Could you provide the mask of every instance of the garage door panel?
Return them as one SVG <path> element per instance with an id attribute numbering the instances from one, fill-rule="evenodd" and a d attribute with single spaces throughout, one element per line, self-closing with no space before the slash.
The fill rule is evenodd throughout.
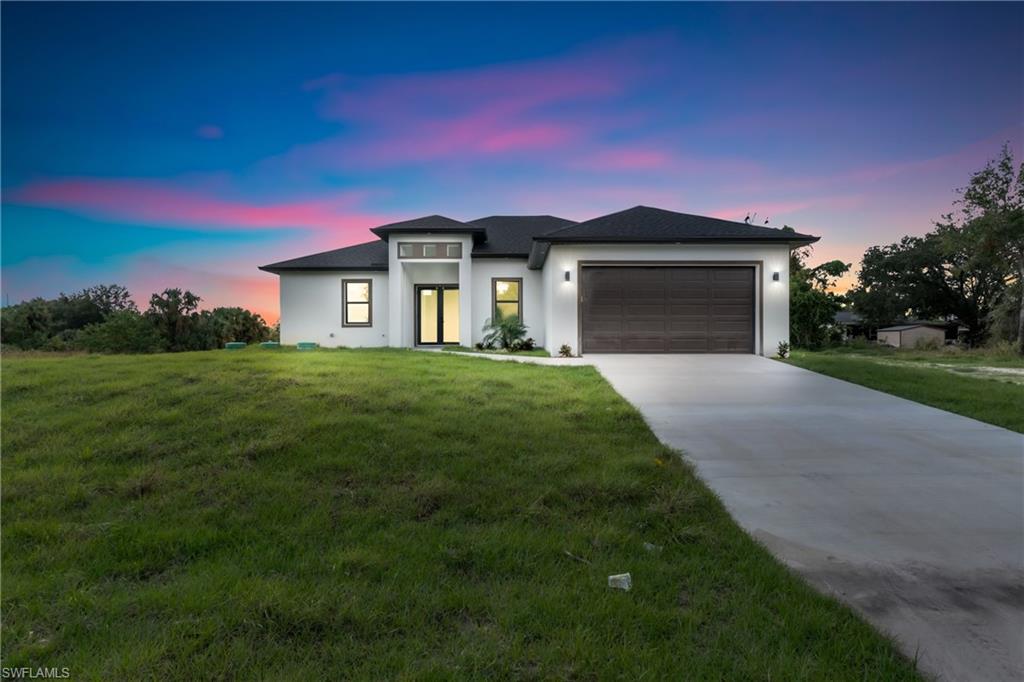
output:
<path id="1" fill-rule="evenodd" d="M 729 353 L 733 352 L 740 353 L 745 353 L 749 352 L 748 337 L 735 337 L 713 336 L 711 338 L 710 352 L 714 352 Z"/>
<path id="2" fill-rule="evenodd" d="M 618 303 L 601 301 L 603 302 L 595 302 L 590 306 L 591 314 L 595 317 L 620 317 L 623 312 L 623 303 Z"/>
<path id="3" fill-rule="evenodd" d="M 672 333 L 689 332 L 694 332 L 706 335 L 710 330 L 709 322 L 706 318 L 690 319 L 670 318 L 667 325 L 667 331 Z"/>
<path id="4" fill-rule="evenodd" d="M 587 338 L 589 352 L 621 352 L 621 336 L 617 334 L 613 335 L 597 333 Z"/>
<path id="5" fill-rule="evenodd" d="M 745 320 L 729 321 L 724 321 L 716 320 L 712 331 L 716 334 L 727 333 L 734 333 L 746 340 L 749 329 L 749 321 Z"/>
<path id="6" fill-rule="evenodd" d="M 667 306 L 660 302 L 658 303 L 637 303 L 627 304 L 623 306 L 623 315 L 628 318 L 633 317 L 657 316 L 662 317 L 667 314 Z"/>
<path id="7" fill-rule="evenodd" d="M 626 320 L 622 331 L 628 334 L 650 334 L 654 333 L 664 335 L 667 330 L 666 318 L 661 318 L 637 318 Z"/>
<path id="8" fill-rule="evenodd" d="M 716 303 L 711 305 L 710 313 L 712 317 L 740 317 L 746 319 L 751 317 L 749 304 Z"/>
<path id="9" fill-rule="evenodd" d="M 670 304 L 667 307 L 667 313 L 671 316 L 675 317 L 682 316 L 706 316 L 707 312 L 707 302 L 702 303 Z"/>
<path id="10" fill-rule="evenodd" d="M 584 266 L 581 277 L 582 352 L 635 352 L 676 353 L 726 352 L 751 353 L 754 349 L 754 269 L 750 267 L 657 266 L 591 267 Z"/>
<path id="11" fill-rule="evenodd" d="M 667 337 L 663 334 L 630 334 L 623 337 L 622 348 L 623 352 L 665 352 L 667 348 Z"/>
<path id="12" fill-rule="evenodd" d="M 695 337 L 684 337 L 670 336 L 668 347 L 666 352 L 685 353 L 703 353 L 710 352 L 707 336 Z"/>
<path id="13" fill-rule="evenodd" d="M 671 282 L 685 282 L 689 283 L 698 282 L 707 282 L 709 278 L 709 271 L 705 268 L 681 268 L 663 268 L 667 273 L 666 277 Z"/>

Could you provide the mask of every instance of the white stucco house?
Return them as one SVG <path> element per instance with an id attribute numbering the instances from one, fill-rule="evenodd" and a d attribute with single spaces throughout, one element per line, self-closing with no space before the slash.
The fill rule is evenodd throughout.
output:
<path id="1" fill-rule="evenodd" d="M 575 353 L 737 353 L 774 355 L 779 341 L 788 341 L 788 269 L 790 249 L 815 242 L 819 238 L 784 230 L 640 206 L 578 223 L 553 216 L 494 216 L 463 222 L 436 214 L 373 228 L 374 241 L 266 265 L 260 269 L 280 276 L 281 342 L 287 344 L 309 341 L 328 347 L 472 345 L 481 340 L 485 323 L 496 311 L 519 315 L 538 344 L 555 354 L 564 343 Z"/>

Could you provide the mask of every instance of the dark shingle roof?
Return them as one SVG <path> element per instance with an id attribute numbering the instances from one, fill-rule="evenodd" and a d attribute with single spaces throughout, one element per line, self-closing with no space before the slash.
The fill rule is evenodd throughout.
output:
<path id="1" fill-rule="evenodd" d="M 529 268 L 541 268 L 551 242 L 639 242 L 666 243 L 696 241 L 728 241 L 777 242 L 795 245 L 813 243 L 820 238 L 795 232 L 641 206 L 579 223 L 553 216 L 493 216 L 462 222 L 440 215 L 432 215 L 376 227 L 371 230 L 380 240 L 274 263 L 259 268 L 269 272 L 300 270 L 388 270 L 387 238 L 393 233 L 411 232 L 447 234 L 455 233 L 472 234 L 474 241 L 473 257 L 529 257 Z"/>
<path id="2" fill-rule="evenodd" d="M 333 270 L 386 271 L 388 267 L 388 251 L 387 242 L 380 240 L 374 241 L 292 259 L 262 266 L 258 269 L 275 273 L 294 270 Z"/>
<path id="3" fill-rule="evenodd" d="M 908 323 L 880 328 L 877 331 L 902 331 L 914 328 L 923 327 L 927 327 L 939 329 L 945 329 L 948 325 L 945 323 L 937 322 L 908 322 Z"/>
<path id="4" fill-rule="evenodd" d="M 438 233 L 469 233 L 474 235 L 474 241 L 478 241 L 484 237 L 484 232 L 483 228 L 475 226 L 443 216 L 437 214 L 389 224 L 373 228 L 370 231 L 385 241 L 391 233 L 411 232 Z"/>
<path id="5" fill-rule="evenodd" d="M 468 221 L 470 225 L 486 228 L 486 241 L 475 246 L 472 253 L 473 257 L 526 257 L 530 252 L 534 238 L 554 230 L 574 225 L 574 221 L 548 215 L 537 216 L 491 216 Z"/>
<path id="6" fill-rule="evenodd" d="M 835 313 L 834 317 L 834 321 L 839 324 L 849 324 L 854 325 L 861 324 L 863 320 L 862 316 L 851 310 L 840 310 Z"/>
<path id="7" fill-rule="evenodd" d="M 637 206 L 630 209 L 606 215 L 553 231 L 538 238 L 539 241 L 556 242 L 672 242 L 725 240 L 772 241 L 809 244 L 818 241 L 817 237 L 784 230 L 642 206 Z"/>

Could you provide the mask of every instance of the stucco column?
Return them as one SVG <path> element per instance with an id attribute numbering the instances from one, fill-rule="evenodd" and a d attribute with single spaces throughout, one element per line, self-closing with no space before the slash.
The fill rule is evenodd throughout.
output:
<path id="1" fill-rule="evenodd" d="M 397 247 L 397 241 L 390 240 L 388 246 L 389 259 L 388 278 L 388 344 L 392 347 L 400 347 L 404 346 L 402 321 L 403 307 L 403 291 L 405 284 L 405 275 L 402 263 L 398 260 Z"/>
<path id="2" fill-rule="evenodd" d="M 459 261 L 459 303 L 460 307 L 459 326 L 460 345 L 471 348 L 473 344 L 472 313 L 473 290 L 472 283 L 472 261 L 471 254 L 473 245 L 472 238 L 463 241 L 463 256 Z"/>

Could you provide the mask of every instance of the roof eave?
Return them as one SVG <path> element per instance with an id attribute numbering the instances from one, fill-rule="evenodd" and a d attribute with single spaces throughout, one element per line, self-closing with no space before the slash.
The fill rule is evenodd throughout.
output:
<path id="1" fill-rule="evenodd" d="M 445 227 L 416 227 L 410 228 L 382 226 L 381 227 L 371 228 L 370 231 L 384 241 L 388 241 L 391 234 L 415 234 L 420 235 L 443 234 L 449 235 L 454 234 L 470 234 L 473 238 L 475 244 L 486 241 L 486 229 L 481 227 L 472 227 L 468 226 L 464 228 L 455 226 Z"/>
<path id="2" fill-rule="evenodd" d="M 819 241 L 820 237 L 811 236 L 783 239 L 779 238 L 771 239 L 760 237 L 719 237 L 707 238 L 641 239 L 621 237 L 603 237 L 599 238 L 589 237 L 561 237 L 543 236 L 534 238 L 533 247 L 528 258 L 528 268 L 535 270 L 542 269 L 551 245 L 560 243 L 575 244 L 585 243 L 598 244 L 604 243 L 613 244 L 671 244 L 694 243 L 730 243 L 759 244 L 787 244 L 791 249 L 806 246 Z"/>
<path id="3" fill-rule="evenodd" d="M 620 237 L 616 236 L 589 237 L 564 237 L 546 236 L 534 237 L 535 242 L 543 242 L 552 244 L 563 243 L 630 243 L 643 244 L 647 243 L 660 244 L 705 243 L 732 243 L 736 242 L 749 243 L 777 244 L 784 243 L 792 245 L 808 245 L 819 241 L 820 237 L 806 235 L 806 236 L 779 238 L 732 236 L 710 237 L 654 238 Z"/>
<path id="4" fill-rule="evenodd" d="M 472 258 L 482 258 L 489 259 L 487 258 L 502 259 L 525 259 L 529 258 L 530 253 L 523 253 L 519 252 L 513 253 L 492 252 L 486 253 L 474 253 L 476 252 L 470 254 Z"/>

